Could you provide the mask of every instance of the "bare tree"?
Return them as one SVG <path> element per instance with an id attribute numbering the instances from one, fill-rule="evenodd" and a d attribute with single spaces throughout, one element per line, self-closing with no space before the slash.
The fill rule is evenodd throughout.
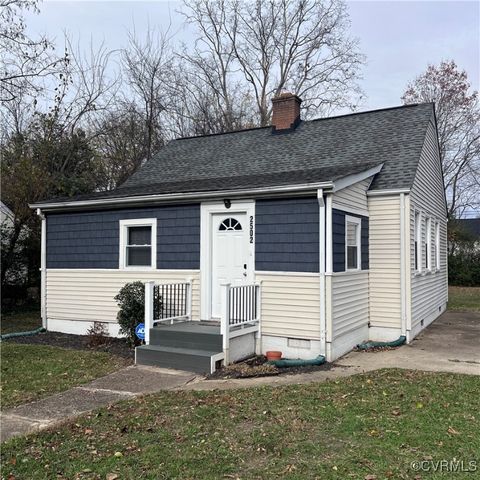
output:
<path id="1" fill-rule="evenodd" d="M 146 146 L 144 141 L 146 136 L 144 117 L 135 104 L 122 102 L 117 105 L 117 111 L 107 111 L 96 125 L 95 130 L 97 134 L 93 142 L 96 150 L 101 159 L 102 165 L 102 178 L 100 188 L 104 190 L 111 190 L 122 184 L 146 160 Z"/>
<path id="2" fill-rule="evenodd" d="M 122 53 L 122 63 L 127 83 L 133 98 L 139 107 L 145 122 L 145 132 L 146 160 L 150 159 L 153 153 L 164 144 L 164 133 L 162 127 L 162 115 L 169 106 L 170 99 L 168 93 L 168 86 L 171 82 L 172 54 L 169 32 L 159 32 L 152 29 L 148 29 L 143 40 L 138 37 L 135 32 L 129 34 L 129 45 Z"/>
<path id="3" fill-rule="evenodd" d="M 439 145 L 443 168 L 445 189 L 449 206 L 449 214 L 458 218 L 462 216 L 466 211 L 480 208 L 480 106 L 477 91 L 471 92 L 466 71 L 460 71 L 454 61 L 442 61 L 439 66 L 429 65 L 426 71 L 409 84 L 402 98 L 405 104 L 425 102 L 435 102 L 439 137 Z"/>
<path id="4" fill-rule="evenodd" d="M 264 126 L 269 123 L 271 114 L 271 98 L 285 90 L 293 91 L 304 99 L 303 107 L 307 116 L 327 113 L 333 109 L 344 107 L 353 109 L 361 95 L 357 82 L 360 68 L 364 60 L 358 49 L 358 41 L 348 36 L 349 21 L 345 3 L 341 0 L 275 0 L 248 2 L 237 0 L 186 0 L 184 14 L 188 22 L 198 30 L 199 37 L 192 52 L 185 52 L 181 55 L 201 77 L 214 95 L 212 99 L 221 109 L 228 129 L 233 127 L 234 107 L 237 99 L 249 95 L 254 101 L 257 125 Z"/>
<path id="5" fill-rule="evenodd" d="M 23 15 L 24 10 L 38 11 L 38 0 L 0 0 L 0 98 L 2 102 L 12 101 L 26 91 L 37 93 L 42 89 L 41 81 L 56 72 L 58 67 L 66 61 L 67 57 L 59 57 L 55 54 L 53 45 L 47 37 L 43 36 L 33 40 L 26 33 L 26 26 Z"/>

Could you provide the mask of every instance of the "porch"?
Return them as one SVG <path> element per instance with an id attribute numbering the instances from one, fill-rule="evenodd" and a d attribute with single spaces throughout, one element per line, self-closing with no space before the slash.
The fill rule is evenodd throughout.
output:
<path id="1" fill-rule="evenodd" d="M 192 320 L 191 310 L 192 286 L 191 282 L 176 284 L 157 284 L 148 281 L 145 285 L 145 344 L 135 349 L 135 363 L 139 364 L 178 369 L 200 373 L 211 373 L 222 366 L 259 352 L 260 338 L 260 284 L 234 286 L 227 284 L 221 285 L 221 319 L 201 320 Z"/>

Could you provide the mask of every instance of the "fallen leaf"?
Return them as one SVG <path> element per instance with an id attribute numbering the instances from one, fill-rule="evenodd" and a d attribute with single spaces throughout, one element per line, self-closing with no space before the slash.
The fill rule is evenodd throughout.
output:
<path id="1" fill-rule="evenodd" d="M 122 452 L 116 451 L 118 452 L 115 452 L 114 456 L 117 457 L 121 457 L 123 456 Z"/>
<path id="2" fill-rule="evenodd" d="M 419 402 L 417 402 L 416 407 L 418 409 L 422 409 L 424 407 L 423 403 Z"/>
<path id="3" fill-rule="evenodd" d="M 118 474 L 114 473 L 108 473 L 106 476 L 106 480 L 117 480 L 119 478 Z"/>
<path id="4" fill-rule="evenodd" d="M 364 480 L 376 480 L 377 478 L 378 477 L 374 474 L 367 474 L 364 478 Z"/>
<path id="5" fill-rule="evenodd" d="M 397 409 L 395 409 L 391 411 L 392 415 L 397 416 L 401 415 L 401 411 Z"/>
<path id="6" fill-rule="evenodd" d="M 448 433 L 449 433 L 453 435 L 458 435 L 461 433 L 453 428 L 454 427 L 449 426 L 448 431 L 447 429 Z"/>

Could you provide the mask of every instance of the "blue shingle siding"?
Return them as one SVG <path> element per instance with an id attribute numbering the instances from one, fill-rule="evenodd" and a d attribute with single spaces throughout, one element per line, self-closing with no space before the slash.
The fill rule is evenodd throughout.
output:
<path id="1" fill-rule="evenodd" d="M 119 267 L 119 221 L 124 219 L 157 218 L 157 269 L 198 269 L 200 265 L 200 204 L 194 205 L 186 205 L 91 212 L 49 214 L 47 218 L 47 268 L 102 268 L 115 269 Z"/>
<path id="2" fill-rule="evenodd" d="M 361 216 L 335 209 L 332 210 L 333 223 L 333 272 L 341 272 L 345 271 L 345 215 L 361 218 L 361 266 L 362 270 L 367 270 L 369 267 L 369 217 Z"/>
<path id="3" fill-rule="evenodd" d="M 319 272 L 319 206 L 316 198 L 296 198 L 292 199 L 257 200 L 255 210 L 255 270 L 270 271 L 313 272 Z"/>

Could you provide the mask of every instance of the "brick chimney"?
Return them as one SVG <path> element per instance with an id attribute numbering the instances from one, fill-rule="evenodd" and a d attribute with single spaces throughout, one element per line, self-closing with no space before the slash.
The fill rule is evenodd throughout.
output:
<path id="1" fill-rule="evenodd" d="M 277 96 L 272 99 L 272 128 L 274 132 L 281 132 L 295 129 L 300 121 L 300 105 L 302 101 L 298 96 L 291 93 L 286 92 Z"/>

